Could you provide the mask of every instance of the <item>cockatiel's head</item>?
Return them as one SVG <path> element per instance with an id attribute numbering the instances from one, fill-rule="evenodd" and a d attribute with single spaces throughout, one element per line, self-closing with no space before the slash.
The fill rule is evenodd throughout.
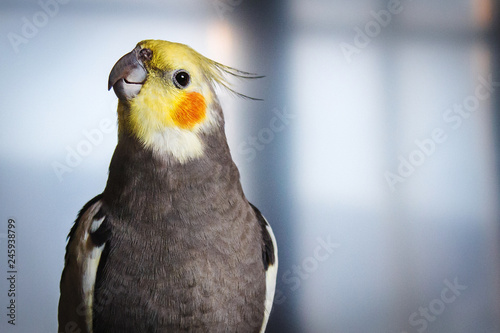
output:
<path id="1" fill-rule="evenodd" d="M 215 83 L 231 90 L 225 78 L 225 74 L 248 78 L 256 78 L 257 76 L 228 67 L 206 58 L 186 45 L 158 40 L 145 40 L 138 43 L 136 47 L 117 62 L 111 71 L 108 83 L 108 90 L 112 87 L 119 99 L 118 112 L 120 134 L 133 135 L 146 147 L 160 154 L 169 154 L 182 163 L 202 155 L 204 150 L 203 134 L 215 130 L 219 130 L 223 125 L 223 117 L 214 88 Z"/>

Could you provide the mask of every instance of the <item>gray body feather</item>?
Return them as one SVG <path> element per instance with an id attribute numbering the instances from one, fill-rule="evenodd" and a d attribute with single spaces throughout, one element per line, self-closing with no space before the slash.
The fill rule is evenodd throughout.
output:
<path id="1" fill-rule="evenodd" d="M 65 269 L 61 281 L 61 298 L 59 308 L 59 331 L 63 332 L 74 321 L 83 332 L 91 330 L 95 333 L 160 332 L 260 332 L 267 319 L 265 307 L 266 297 L 266 269 L 275 263 L 275 245 L 271 241 L 264 220 L 256 209 L 245 198 L 239 180 L 239 173 L 231 158 L 222 123 L 219 129 L 201 135 L 205 144 L 203 156 L 181 164 L 168 156 L 161 158 L 146 148 L 131 135 L 122 132 L 111 162 L 108 182 L 103 194 L 93 200 L 99 203 L 99 217 L 86 216 L 89 207 L 83 209 L 70 235 Z M 77 237 L 79 230 L 90 225 L 89 219 L 96 219 L 105 216 L 96 229 L 88 232 L 95 248 L 102 250 L 96 273 L 91 307 L 90 328 L 83 328 L 82 311 L 76 314 L 72 307 L 86 301 L 86 295 L 74 296 L 79 285 L 71 282 L 79 273 L 69 249 L 83 239 Z"/>

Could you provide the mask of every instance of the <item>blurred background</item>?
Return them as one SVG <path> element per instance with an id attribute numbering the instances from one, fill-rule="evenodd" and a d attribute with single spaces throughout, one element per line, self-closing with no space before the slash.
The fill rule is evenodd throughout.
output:
<path id="1" fill-rule="evenodd" d="M 257 81 L 234 81 L 235 89 L 264 101 L 242 100 L 220 90 L 229 141 L 248 199 L 259 207 L 271 223 L 279 243 L 280 262 L 276 300 L 267 332 L 487 333 L 500 331 L 499 218 L 500 87 L 498 3 L 492 0 L 313 0 L 263 1 L 235 0 L 133 1 L 5 0 L 0 3 L 0 37 L 2 76 L 0 106 L 0 307 L 0 332 L 55 332 L 57 328 L 57 307 L 66 236 L 80 207 L 105 187 L 108 166 L 116 141 L 116 96 L 106 90 L 109 71 L 117 60 L 143 39 L 163 39 L 187 44 L 208 57 L 231 66 L 267 76 Z M 7 219 L 15 219 L 17 236 L 16 325 L 8 324 Z"/>

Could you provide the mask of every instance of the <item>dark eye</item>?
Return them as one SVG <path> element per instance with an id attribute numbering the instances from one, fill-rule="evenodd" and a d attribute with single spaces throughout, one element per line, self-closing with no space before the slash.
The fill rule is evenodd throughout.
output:
<path id="1" fill-rule="evenodd" d="M 173 81 L 177 88 L 181 89 L 184 88 L 189 85 L 190 81 L 190 76 L 188 72 L 184 70 L 181 69 L 181 70 L 176 71 L 173 76 Z"/>

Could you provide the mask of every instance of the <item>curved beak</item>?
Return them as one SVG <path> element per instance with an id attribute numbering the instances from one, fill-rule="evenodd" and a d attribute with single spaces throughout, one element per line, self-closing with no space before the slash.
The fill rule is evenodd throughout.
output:
<path id="1" fill-rule="evenodd" d="M 129 100 L 138 95 L 147 77 L 147 73 L 142 62 L 138 59 L 140 59 L 139 55 L 140 47 L 137 47 L 129 53 L 120 58 L 111 70 L 108 81 L 108 91 L 113 87 L 115 93 L 120 100 Z"/>

